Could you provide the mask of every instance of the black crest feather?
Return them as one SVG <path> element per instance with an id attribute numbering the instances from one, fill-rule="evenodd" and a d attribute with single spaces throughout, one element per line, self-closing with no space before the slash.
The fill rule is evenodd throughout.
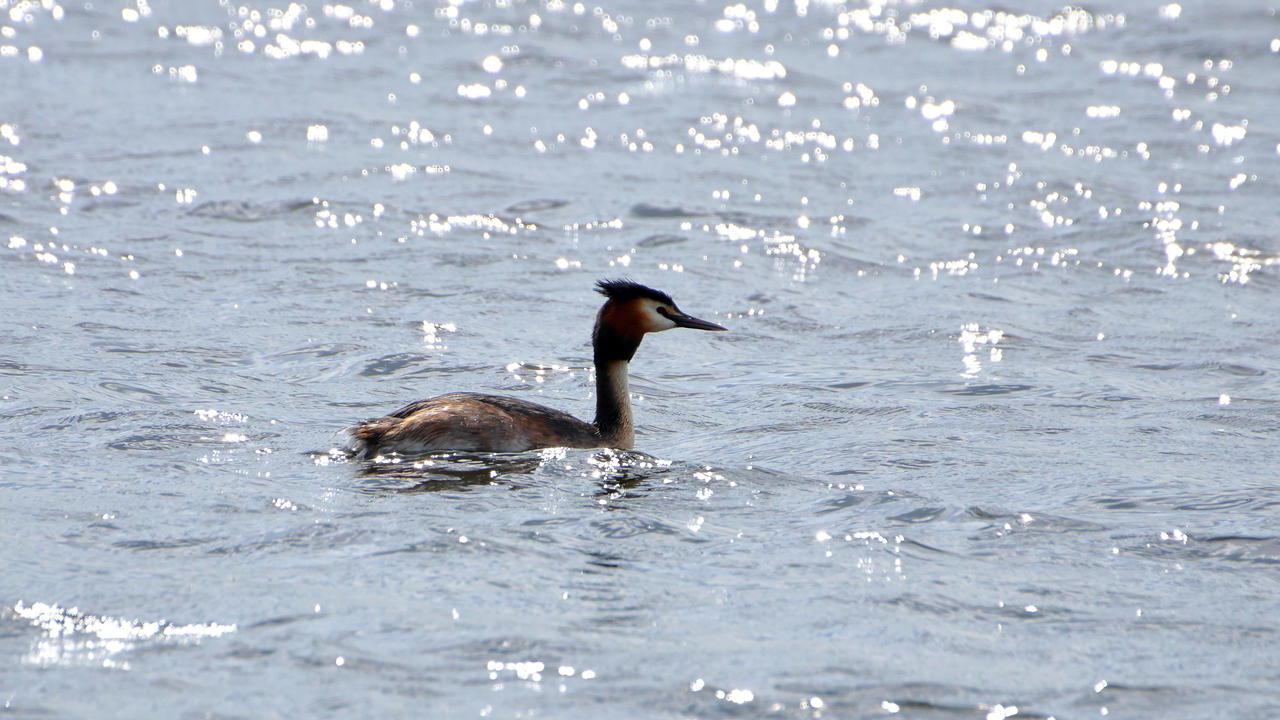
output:
<path id="1" fill-rule="evenodd" d="M 596 290 L 610 300 L 620 302 L 640 298 L 646 298 L 661 303 L 674 306 L 672 298 L 665 293 L 626 279 L 616 279 L 614 280 L 601 280 L 596 283 Z"/>

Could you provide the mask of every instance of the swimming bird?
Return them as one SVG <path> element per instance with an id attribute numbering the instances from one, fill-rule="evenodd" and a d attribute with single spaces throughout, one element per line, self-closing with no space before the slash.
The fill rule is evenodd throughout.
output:
<path id="1" fill-rule="evenodd" d="M 727 330 L 720 325 L 684 314 L 667 294 L 629 280 L 603 280 L 596 283 L 596 290 L 607 298 L 597 315 L 592 337 L 597 396 L 596 417 L 590 424 L 565 413 L 539 404 L 507 396 L 463 392 L 446 394 L 412 403 L 388 415 L 367 420 L 349 429 L 355 454 L 367 458 L 391 452 L 408 454 L 448 450 L 495 452 L 515 452 L 548 447 L 632 449 L 634 442 L 634 427 L 628 388 L 628 366 L 645 334 L 679 327 L 712 331 Z"/>

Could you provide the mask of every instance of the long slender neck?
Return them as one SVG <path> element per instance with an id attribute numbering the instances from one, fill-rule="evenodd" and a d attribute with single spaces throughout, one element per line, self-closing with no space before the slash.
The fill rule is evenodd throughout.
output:
<path id="1" fill-rule="evenodd" d="M 628 449 L 634 445 L 634 427 L 628 389 L 628 371 L 629 363 L 640 343 L 640 337 L 628 337 L 619 333 L 609 324 L 603 321 L 604 309 L 602 309 L 593 333 L 594 362 L 596 371 L 597 409 L 594 424 L 608 447 Z"/>
<path id="2" fill-rule="evenodd" d="M 628 377 L 628 362 L 624 360 L 614 359 L 596 362 L 596 376 L 597 406 L 595 424 L 602 437 L 610 447 L 628 449 L 634 446 L 634 424 L 629 400 Z"/>

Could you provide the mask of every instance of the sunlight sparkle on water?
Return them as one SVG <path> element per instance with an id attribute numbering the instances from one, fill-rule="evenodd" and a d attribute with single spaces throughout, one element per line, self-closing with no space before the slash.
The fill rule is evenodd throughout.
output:
<path id="1" fill-rule="evenodd" d="M 1004 706 L 1000 704 L 995 704 L 986 715 L 986 720 L 1002 720 L 1018 715 L 1018 710 L 1017 706 Z"/>
<path id="2" fill-rule="evenodd" d="M 492 90 L 489 86 L 479 83 L 474 83 L 470 84 L 459 84 L 457 88 L 457 94 L 461 97 L 471 100 L 481 100 L 489 98 L 492 94 Z"/>
<path id="3" fill-rule="evenodd" d="M 186 40 L 191 46 L 211 46 L 221 41 L 223 34 L 221 27 L 197 25 L 178 25 L 173 28 L 173 35 Z M 167 32 L 161 34 L 161 38 L 167 36 Z"/>
<path id="4" fill-rule="evenodd" d="M 1205 246 L 1213 253 L 1215 259 L 1233 264 L 1228 271 L 1217 274 L 1222 283 L 1232 283 L 1242 285 L 1248 283 L 1250 274 L 1265 267 L 1280 266 L 1280 254 L 1274 255 L 1267 255 L 1258 250 L 1240 247 L 1233 243 L 1224 241 L 1218 241 Z"/>
<path id="5" fill-rule="evenodd" d="M 748 689 L 732 689 L 727 692 L 723 690 L 717 690 L 715 694 L 717 699 L 721 699 L 731 703 L 740 705 L 753 702 L 755 698 L 754 693 Z"/>
<path id="6" fill-rule="evenodd" d="M 456 324 L 451 322 L 437 323 L 425 320 L 422 323 L 423 342 L 424 347 L 436 350 L 442 350 L 447 349 L 447 345 L 443 342 L 443 333 L 456 333 L 457 329 Z"/>
<path id="7" fill-rule="evenodd" d="M 1247 119 L 1238 125 L 1227 125 L 1216 121 L 1211 128 L 1211 134 L 1215 143 L 1221 146 L 1229 146 L 1243 140 L 1247 133 Z"/>
<path id="8" fill-rule="evenodd" d="M 1045 16 L 994 10 L 968 11 L 952 8 L 933 8 L 912 13 L 904 18 L 883 12 L 883 5 L 876 3 L 868 7 L 842 11 L 836 17 L 837 26 L 830 31 L 831 38 L 840 41 L 848 40 L 851 31 L 882 36 L 891 43 L 904 43 L 913 35 L 924 37 L 931 41 L 947 40 L 952 48 L 963 51 L 983 51 L 996 47 L 1005 52 L 1011 52 L 1021 44 L 1038 43 L 1050 38 L 1082 34 L 1114 26 L 1123 27 L 1126 21 L 1124 14 L 1095 14 L 1076 6 L 1069 6 L 1052 15 Z"/>
<path id="9" fill-rule="evenodd" d="M 718 59 L 699 54 L 672 54 L 666 55 L 633 54 L 621 57 L 621 64 L 628 69 L 651 71 L 677 67 L 689 74 L 702 74 L 717 73 L 745 80 L 781 80 L 787 76 L 787 70 L 781 62 L 775 60 L 761 61 L 752 59 L 727 57 Z"/>
<path id="10" fill-rule="evenodd" d="M 248 421 L 248 415 L 241 413 L 229 412 L 211 408 L 207 409 L 197 409 L 192 413 L 202 420 L 208 422 L 212 422 L 220 424 L 235 423 L 244 423 Z"/>
<path id="11" fill-rule="evenodd" d="M 0 191 L 19 193 L 26 191 L 26 181 L 18 176 L 26 173 L 27 165 L 7 155 L 0 155 Z"/>
<path id="12" fill-rule="evenodd" d="M 1003 359 L 1002 349 L 996 347 L 1004 337 L 1003 330 L 992 328 L 982 332 L 978 323 L 966 323 L 962 328 L 957 340 L 962 346 L 964 352 L 962 360 L 964 366 L 963 377 L 971 378 L 976 376 L 982 369 L 982 364 L 978 357 L 978 347 L 989 347 L 988 358 L 991 363 L 999 362 Z"/>
<path id="13" fill-rule="evenodd" d="M 143 621 L 83 614 L 78 608 L 66 608 L 40 602 L 28 606 L 20 599 L 13 607 L 14 613 L 40 629 L 43 634 L 20 662 L 41 666 L 66 665 L 96 665 L 114 669 L 129 670 L 129 663 L 117 657 L 146 643 L 163 643 L 167 642 L 196 643 L 206 637 L 219 637 L 237 630 L 236 625 L 205 624 L 175 625 L 165 620 Z"/>
<path id="14" fill-rule="evenodd" d="M 432 213 L 426 216 L 419 216 L 410 222 L 410 232 L 420 236 L 427 232 L 440 236 L 458 230 L 475 230 L 491 233 L 508 234 L 513 235 L 523 231 L 537 231 L 537 226 L 532 223 L 527 223 L 518 218 L 508 220 L 492 215 L 475 214 L 442 216 Z"/>

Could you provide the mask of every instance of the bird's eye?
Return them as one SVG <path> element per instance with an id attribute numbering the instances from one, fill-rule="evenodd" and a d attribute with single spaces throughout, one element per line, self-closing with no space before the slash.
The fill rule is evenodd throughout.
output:
<path id="1" fill-rule="evenodd" d="M 669 310 L 664 306 L 656 306 L 656 312 L 661 315 L 665 317 L 669 317 Z"/>

